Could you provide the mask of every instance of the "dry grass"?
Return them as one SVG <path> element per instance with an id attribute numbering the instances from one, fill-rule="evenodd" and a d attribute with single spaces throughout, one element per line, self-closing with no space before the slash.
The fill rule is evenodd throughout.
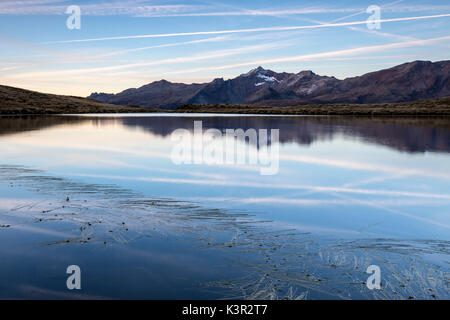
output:
<path id="1" fill-rule="evenodd" d="M 178 107 L 175 112 L 186 113 L 221 113 L 244 114 L 270 114 L 303 115 L 374 115 L 378 116 L 385 115 L 450 115 L 450 98 L 443 98 L 403 103 L 381 104 L 338 104 L 290 106 L 283 107 L 244 105 L 228 105 L 224 104 L 206 105 L 186 105 Z M 145 108 L 137 106 L 123 106 L 108 104 L 85 98 L 41 93 L 7 86 L 0 86 L 0 114 L 7 115 L 32 114 L 63 114 L 102 113 L 129 113 L 172 112 L 153 108 Z"/>
<path id="2" fill-rule="evenodd" d="M 423 100 L 414 102 L 383 104 L 341 104 L 319 105 L 287 106 L 289 107 L 269 107 L 249 105 L 227 105 L 223 104 L 211 105 L 185 105 L 176 109 L 176 112 L 185 113 L 218 113 L 261 114 L 275 114 L 298 115 L 370 115 L 379 116 L 402 115 L 421 115 L 450 115 L 450 98 L 443 98 L 441 99 Z"/>
<path id="3" fill-rule="evenodd" d="M 120 106 L 102 103 L 94 100 L 78 97 L 47 94 L 6 86 L 0 86 L 0 114 L 7 115 L 32 114 L 56 114 L 69 113 L 73 114 L 86 113 L 126 113 L 149 112 L 155 112 L 155 110 L 151 109 L 134 106 Z"/>

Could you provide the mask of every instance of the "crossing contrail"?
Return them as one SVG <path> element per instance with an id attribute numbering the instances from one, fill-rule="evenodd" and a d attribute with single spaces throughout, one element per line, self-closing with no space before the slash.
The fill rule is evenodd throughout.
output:
<path id="1" fill-rule="evenodd" d="M 131 39 L 152 38 L 175 37 L 186 36 L 211 35 L 241 33 L 263 32 L 268 31 L 287 31 L 307 29 L 313 29 L 337 27 L 360 25 L 366 24 L 367 20 L 360 21 L 337 23 L 332 23 L 316 25 L 297 26 L 277 27 L 254 28 L 248 29 L 221 30 L 217 31 L 207 31 L 178 33 L 156 34 L 143 35 L 123 36 L 114 37 L 94 38 L 87 39 L 69 40 L 46 42 L 46 44 L 66 43 L 89 42 L 97 41 L 120 40 Z M 370 23 L 381 23 L 420 20 L 431 19 L 450 17 L 450 13 L 445 14 L 422 16 L 397 18 L 387 19 L 371 20 Z"/>

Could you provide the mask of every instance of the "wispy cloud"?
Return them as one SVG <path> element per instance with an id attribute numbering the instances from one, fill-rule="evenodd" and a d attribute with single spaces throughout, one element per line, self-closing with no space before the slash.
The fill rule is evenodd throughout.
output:
<path id="1" fill-rule="evenodd" d="M 184 63 L 215 59 L 248 53 L 277 48 L 277 49 L 291 44 L 288 42 L 275 42 L 271 43 L 261 44 L 230 49 L 213 51 L 193 56 L 173 58 L 149 61 L 145 62 L 127 64 L 93 68 L 75 69 L 52 71 L 33 72 L 21 73 L 11 75 L 11 78 L 28 78 L 32 77 L 36 78 L 62 76 L 81 74 L 102 72 L 107 71 L 113 71 L 133 68 L 137 68 L 153 66 L 159 66 L 165 64 Z"/>
<path id="2" fill-rule="evenodd" d="M 346 18 L 366 13 L 366 8 L 363 9 L 359 8 L 316 8 L 307 9 L 303 8 L 292 8 L 280 10 L 281 9 L 259 10 L 245 9 L 237 11 L 220 11 L 200 12 L 167 14 L 147 13 L 141 13 L 136 15 L 140 17 L 203 17 L 226 16 L 271 16 L 278 17 L 298 15 L 323 14 L 342 13 L 352 12 L 352 14 L 338 20 L 346 19 Z M 400 13 L 411 12 L 409 13 L 418 12 L 429 12 L 433 11 L 438 12 L 446 11 L 450 10 L 450 5 L 439 5 L 429 6 L 423 5 L 421 6 L 396 6 L 383 9 L 383 12 Z M 396 1 L 395 3 L 402 2 L 400 1 Z"/>
<path id="3" fill-rule="evenodd" d="M 0 68 L 0 72 L 10 71 L 13 70 L 29 67 L 31 65 L 17 65 L 17 66 L 1 67 Z"/>
<path id="4" fill-rule="evenodd" d="M 158 45 L 142 47 L 130 49 L 121 50 L 107 53 L 99 55 L 96 57 L 106 57 L 125 54 L 135 52 L 159 48 L 171 47 L 187 45 L 204 43 L 215 42 L 226 40 L 231 38 L 224 36 L 221 36 L 217 37 L 203 39 L 190 41 L 180 42 L 171 43 Z"/>
<path id="5" fill-rule="evenodd" d="M 121 1 L 101 2 L 89 4 L 80 4 L 84 15 L 124 15 L 128 16 L 157 18 L 162 17 L 194 17 L 235 16 L 271 16 L 275 17 L 316 14 L 353 13 L 343 18 L 355 16 L 365 12 L 365 8 L 355 7 L 332 7 L 320 6 L 280 8 L 278 7 L 259 9 L 238 8 L 218 11 L 217 6 L 209 5 L 180 4 L 160 5 L 156 5 L 152 2 L 147 0 L 130 0 L 128 1 Z M 69 4 L 77 4 L 64 0 L 29 0 L 27 1 L 5 1 L 0 4 L 0 14 L 9 15 L 59 15 L 64 14 L 65 10 Z M 400 13 L 409 12 L 440 12 L 450 10 L 450 5 L 392 5 L 403 1 L 397 1 L 382 8 L 384 12 Z"/>
<path id="6" fill-rule="evenodd" d="M 83 15 L 92 15 L 96 16 L 113 15 L 119 15 L 136 16 L 141 14 L 148 15 L 161 16 L 181 13 L 204 9 L 204 6 L 192 5 L 147 5 L 148 1 L 144 0 L 131 0 L 129 1 L 121 1 L 103 2 L 91 4 L 80 4 Z M 0 14 L 7 15 L 60 15 L 64 14 L 69 4 L 73 4 L 63 0 L 37 0 L 33 1 L 9 1 L 0 5 Z"/>
<path id="7" fill-rule="evenodd" d="M 390 6 L 382 9 L 385 12 L 401 13 L 410 12 L 419 12 L 436 11 L 440 12 L 450 10 L 450 5 L 434 5 L 431 4 L 427 5 L 408 5 Z"/>
<path id="8" fill-rule="evenodd" d="M 177 71 L 171 72 L 174 74 L 200 72 L 198 71 L 218 70 L 229 69 L 248 66 L 264 65 L 278 63 L 304 61 L 312 61 L 325 58 L 343 57 L 385 51 L 393 49 L 421 46 L 426 46 L 450 41 L 450 36 L 443 37 L 421 40 L 407 41 L 373 46 L 367 46 L 349 49 L 332 51 L 296 56 L 250 61 L 241 63 L 216 66 L 196 68 L 194 69 Z"/>
<path id="9" fill-rule="evenodd" d="M 359 11 L 362 9 L 356 8 L 319 8 L 301 8 L 277 9 L 273 9 L 257 10 L 247 9 L 236 11 L 221 11 L 199 12 L 188 13 L 170 14 L 163 14 L 159 15 L 146 13 L 138 14 L 138 16 L 143 17 L 190 17 L 233 16 L 271 16 L 294 15 L 336 13 L 342 13 Z"/>
<path id="10" fill-rule="evenodd" d="M 0 4 L 0 8 L 7 7 L 17 7 L 35 5 L 42 5 L 67 2 L 66 1 L 68 0 L 28 0 L 24 1 L 2 1 Z"/>
<path id="11" fill-rule="evenodd" d="M 278 31 L 286 31 L 310 29 L 315 29 L 361 25 L 367 24 L 366 20 L 358 21 L 337 23 L 333 23 L 313 25 L 298 26 L 276 27 L 253 28 L 249 29 L 236 29 L 232 30 L 210 31 L 191 32 L 183 33 L 150 34 L 146 35 L 137 35 L 127 36 L 109 37 L 85 39 L 70 40 L 46 42 L 47 44 L 56 43 L 67 43 L 86 42 L 130 39 L 153 38 L 175 37 L 186 36 L 210 35 L 257 32 Z M 373 22 L 387 23 L 391 22 L 412 21 L 430 19 L 435 19 L 439 18 L 450 17 L 450 13 L 445 14 L 424 16 L 407 17 L 375 20 Z"/>

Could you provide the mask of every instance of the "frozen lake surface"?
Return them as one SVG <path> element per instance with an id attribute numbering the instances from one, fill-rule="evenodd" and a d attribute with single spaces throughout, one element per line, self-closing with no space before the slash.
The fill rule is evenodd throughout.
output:
<path id="1" fill-rule="evenodd" d="M 98 115 L 76 116 L 0 117 L 0 298 L 72 298 L 205 299 L 450 299 L 450 118 L 360 118 L 345 117 L 170 115 L 155 115 Z M 195 120 L 202 120 L 203 129 L 279 129 L 279 172 L 274 175 L 260 175 L 260 166 L 248 164 L 238 165 L 175 164 L 170 156 L 175 144 L 171 137 L 172 131 L 182 128 L 192 132 Z M 77 264 L 82 269 L 82 289 L 69 291 L 66 286 L 66 267 Z M 381 290 L 369 290 L 365 283 L 370 275 L 365 272 L 369 265 L 378 265 L 381 271 Z M 247 144 L 248 149 L 260 152 L 259 146 Z"/>

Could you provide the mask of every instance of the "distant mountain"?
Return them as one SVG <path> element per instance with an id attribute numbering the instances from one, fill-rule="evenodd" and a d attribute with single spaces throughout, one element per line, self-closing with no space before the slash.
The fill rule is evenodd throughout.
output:
<path id="1" fill-rule="evenodd" d="M 47 114 L 76 113 L 104 113 L 145 112 L 154 111 L 146 108 L 127 106 L 121 106 L 102 103 L 94 100 L 79 97 L 58 95 L 42 93 L 18 88 L 0 85 L 0 114 Z"/>
<path id="2" fill-rule="evenodd" d="M 137 88 L 128 89 L 118 94 L 94 93 L 87 97 L 101 102 L 119 105 L 132 105 L 146 107 L 154 107 L 168 109 L 174 109 L 178 106 L 184 104 L 201 89 L 205 85 L 199 84 L 192 84 L 172 83 L 165 80 L 162 80 Z"/>
<path id="3" fill-rule="evenodd" d="M 321 76 L 309 71 L 303 71 L 296 74 L 288 73 L 279 73 L 259 67 L 228 81 L 221 78 L 216 79 L 209 83 L 199 84 L 189 84 L 173 83 L 163 80 L 151 83 L 136 89 L 129 89 L 117 94 L 93 93 L 89 98 L 108 103 L 122 105 L 134 105 L 167 109 L 174 109 L 178 106 L 185 104 L 247 104 L 277 106 L 297 105 L 318 103 L 322 104 L 339 103 L 382 103 L 405 102 L 425 99 L 446 97 L 450 96 L 450 61 L 442 61 L 433 63 L 428 61 L 409 62 L 392 68 L 366 74 L 362 76 L 339 80 L 333 77 Z"/>

